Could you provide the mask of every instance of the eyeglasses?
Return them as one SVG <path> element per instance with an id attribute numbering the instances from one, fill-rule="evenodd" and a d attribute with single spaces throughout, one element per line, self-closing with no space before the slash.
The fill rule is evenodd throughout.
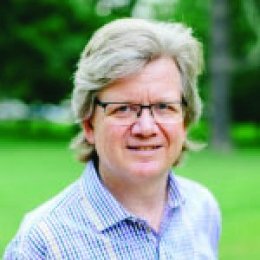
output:
<path id="1" fill-rule="evenodd" d="M 95 104 L 103 108 L 106 116 L 113 120 L 113 123 L 117 125 L 130 125 L 134 123 L 138 117 L 140 117 L 143 109 L 149 109 L 151 115 L 157 123 L 168 124 L 174 124 L 179 122 L 183 120 L 184 116 L 184 111 L 183 106 L 188 106 L 185 100 L 180 101 L 166 102 L 161 102 L 155 103 L 148 105 L 137 104 L 124 102 L 103 102 L 98 99 L 95 99 Z"/>

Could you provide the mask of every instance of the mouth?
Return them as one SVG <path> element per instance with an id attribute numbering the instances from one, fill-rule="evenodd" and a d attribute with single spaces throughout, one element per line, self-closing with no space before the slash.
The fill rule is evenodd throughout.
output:
<path id="1" fill-rule="evenodd" d="M 128 149 L 132 150 L 141 151 L 151 151 L 156 150 L 162 147 L 159 145 L 154 145 L 152 146 L 128 146 Z"/>

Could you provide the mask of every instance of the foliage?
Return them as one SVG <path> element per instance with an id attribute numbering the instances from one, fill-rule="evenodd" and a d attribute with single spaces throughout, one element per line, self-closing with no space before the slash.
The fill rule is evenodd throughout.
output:
<path id="1" fill-rule="evenodd" d="M 125 1 L 99 0 L 65 0 L 61 2 L 52 0 L 10 0 L 1 2 L 0 15 L 0 46 L 1 52 L 0 67 L 0 97 L 19 98 L 27 102 L 48 102 L 57 103 L 68 96 L 71 91 L 73 74 L 80 53 L 92 33 L 100 26 L 118 17 L 124 17 L 131 16 L 133 10 L 140 4 L 145 2 L 153 8 L 155 17 L 160 20 L 171 20 L 180 21 L 194 28 L 194 33 L 203 43 L 205 48 L 206 70 L 201 80 L 202 92 L 203 97 L 208 97 L 209 88 L 209 62 L 211 31 L 211 12 L 212 0 L 181 0 L 177 1 L 171 0 L 156 1 L 134 0 Z M 259 30 L 256 25 L 259 19 L 259 2 L 255 0 L 242 1 L 232 0 L 229 3 L 230 31 L 230 50 L 232 54 L 232 70 L 231 107 L 233 118 L 237 121 L 248 121 L 259 122 L 260 113 L 258 103 L 260 92 L 256 90 L 258 86 L 258 77 L 260 69 L 260 61 L 256 57 L 253 63 L 247 58 L 254 48 L 260 41 Z M 254 4 L 255 8 L 245 8 Z M 244 108 L 241 114 L 241 104 Z"/>
<path id="2" fill-rule="evenodd" d="M 16 139 L 21 137 L 21 132 L 24 139 L 33 140 L 38 141 L 36 140 L 48 141 L 55 140 L 62 141 L 66 140 L 68 141 L 77 134 L 79 130 L 79 126 L 76 124 L 72 124 L 56 123 L 45 120 L 36 119 L 32 120 L 16 120 L 0 121 L 0 136 L 9 139 Z M 259 125 L 250 123 L 246 123 L 242 124 L 233 124 L 231 128 L 231 139 L 233 146 L 237 148 L 248 147 L 260 147 L 260 132 Z M 204 120 L 189 129 L 189 137 L 193 140 L 199 143 L 207 145 L 209 140 L 210 132 L 207 122 Z"/>
<path id="3" fill-rule="evenodd" d="M 229 27 L 229 49 L 231 58 L 229 72 L 231 77 L 230 96 L 231 96 L 230 103 L 231 116 L 234 121 L 251 122 L 260 123 L 260 110 L 258 104 L 260 97 L 260 93 L 258 90 L 258 76 L 260 72 L 260 61 L 259 57 L 260 51 L 260 31 L 257 25 L 260 20 L 260 10 L 259 1 L 254 0 L 244 1 L 231 0 L 228 4 L 228 24 L 224 25 Z M 204 46 L 206 65 L 206 70 L 201 80 L 201 89 L 203 98 L 209 96 L 209 83 L 210 71 L 209 67 L 212 35 L 211 27 L 212 21 L 211 15 L 212 11 L 212 4 L 214 0 L 187 0 L 183 1 L 176 1 L 172 8 L 173 12 L 167 12 L 163 13 L 157 5 L 157 15 L 159 19 L 168 20 L 174 20 L 183 22 L 195 29 L 194 34 L 200 39 Z M 254 52 L 256 57 L 253 56 Z"/>
<path id="4" fill-rule="evenodd" d="M 68 140 L 75 135 L 78 131 L 79 126 L 72 124 L 67 124 L 55 123 L 50 121 L 44 120 L 21 120 L 15 121 L 17 120 L 0 121 L 0 136 L 4 136 L 6 138 L 17 138 L 21 137 L 21 132 L 23 137 L 24 138 L 35 140 L 58 140 L 62 141 L 63 140 Z"/>
<path id="5" fill-rule="evenodd" d="M 258 104 L 260 99 L 260 93 L 258 90 L 258 81 L 260 70 L 260 36 L 258 24 L 260 20 L 260 2 L 255 0 L 241 1 L 232 0 L 230 3 L 230 43 L 231 41 L 230 47 L 233 60 L 233 64 L 231 94 L 231 104 L 232 116 L 235 121 L 243 121 L 254 122 L 259 124 L 260 120 L 260 112 Z"/>
<path id="6" fill-rule="evenodd" d="M 72 88 L 72 74 L 75 69 L 77 59 L 87 40 L 96 28 L 101 26 L 109 20 L 115 18 L 112 13 L 109 17 L 100 17 L 96 14 L 95 7 L 97 1 L 91 0 L 79 1 L 66 0 L 61 4 L 60 2 L 51 0 L 41 0 L 37 1 L 29 0 L 11 0 L 1 3 L 0 15 L 1 19 L 0 47 L 2 52 L 0 63 L 1 67 L 0 76 L 1 87 L 0 92 L 0 96 L 18 97 L 28 102 L 36 101 L 49 102 L 57 102 L 66 97 Z M 121 15 L 127 15 L 127 10 L 124 10 Z"/>

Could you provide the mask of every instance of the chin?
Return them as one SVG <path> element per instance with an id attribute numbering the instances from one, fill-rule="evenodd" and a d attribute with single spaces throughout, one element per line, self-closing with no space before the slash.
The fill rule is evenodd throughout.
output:
<path id="1" fill-rule="evenodd" d="M 163 167 L 154 162 L 141 162 L 137 163 L 131 167 L 131 171 L 133 174 L 133 175 L 141 177 L 153 177 L 162 175 L 167 173 L 167 171 L 166 167 Z"/>

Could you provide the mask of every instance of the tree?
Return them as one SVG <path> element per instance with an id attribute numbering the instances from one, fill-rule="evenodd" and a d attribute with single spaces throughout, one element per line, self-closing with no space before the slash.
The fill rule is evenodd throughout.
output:
<path id="1" fill-rule="evenodd" d="M 66 0 L 61 2 L 52 0 L 9 0 L 1 2 L 0 15 L 0 44 L 1 52 L 0 67 L 0 97 L 19 98 L 29 102 L 58 102 L 67 97 L 72 88 L 72 80 L 79 54 L 93 32 L 102 25 L 118 17 L 125 17 L 138 14 L 142 17 L 148 16 L 161 20 L 180 21 L 193 28 L 195 36 L 199 38 L 204 46 L 206 65 L 205 73 L 199 81 L 202 98 L 207 101 L 209 94 L 209 82 L 210 77 L 209 68 L 212 43 L 210 36 L 211 34 L 210 12 L 212 4 L 216 2 L 227 4 L 224 0 L 215 1 L 205 0 L 147 0 Z M 260 97 L 258 87 L 260 68 L 259 61 L 260 45 L 259 16 L 259 0 L 246 0 L 242 1 L 230 0 L 228 4 L 230 29 L 228 34 L 230 43 L 229 48 L 231 57 L 231 79 L 226 78 L 226 82 L 230 82 L 231 87 L 226 94 L 230 105 L 226 107 L 231 112 L 233 120 L 242 121 L 259 122 L 260 110 L 258 104 Z M 216 105 L 215 113 L 219 114 L 224 105 Z M 228 132 L 221 126 L 217 132 Z M 227 122 L 231 116 L 227 115 L 227 119 L 221 119 Z M 209 114 L 206 105 L 205 113 Z M 228 27 L 222 26 L 223 31 Z M 216 7 L 211 9 L 216 11 Z"/>
<path id="2" fill-rule="evenodd" d="M 62 2 L 50 0 L 40 0 L 36 1 L 30 0 L 10 0 L 1 2 L 0 17 L 1 26 L 0 39 L 1 56 L 0 63 L 1 68 L 0 73 L 0 80 L 1 84 L 0 93 L 0 97 L 18 98 L 28 102 L 49 102 L 56 103 L 67 97 L 72 88 L 72 84 L 73 72 L 76 68 L 76 63 L 83 48 L 93 32 L 99 27 L 111 20 L 117 17 L 130 15 L 130 10 L 136 2 L 132 0 L 127 4 L 119 6 L 110 5 L 110 14 L 104 15 L 98 15 L 96 11 L 99 3 L 103 2 L 107 4 L 113 1 L 83 0 L 66 0 Z"/>
<path id="3" fill-rule="evenodd" d="M 258 25 L 260 22 L 260 2 L 256 0 L 250 0 L 246 1 L 242 1 L 240 5 L 236 1 L 232 1 L 232 33 L 231 32 L 232 42 L 240 44 L 232 44 L 232 53 L 234 58 L 232 63 L 233 67 L 233 79 L 231 100 L 232 104 L 232 115 L 234 120 L 238 122 L 247 122 L 253 124 L 258 124 L 259 128 L 260 116 L 260 109 L 259 102 L 260 98 L 259 85 L 260 63 L 260 30 Z"/>
<path id="4" fill-rule="evenodd" d="M 212 143 L 215 148 L 223 150 L 230 147 L 230 139 L 229 135 L 230 121 L 229 100 L 230 78 L 230 66 L 229 43 L 229 23 L 228 4 L 226 0 L 213 0 L 212 5 L 212 29 L 211 52 L 211 100 L 211 115 Z"/>
<path id="5" fill-rule="evenodd" d="M 258 26 L 260 19 L 260 10 L 259 1 L 255 0 L 241 1 L 233 0 L 229 1 L 223 0 L 194 0 L 176 1 L 170 0 L 167 2 L 173 4 L 171 13 L 169 7 L 163 16 L 158 5 L 156 8 L 160 18 L 164 20 L 175 20 L 183 22 L 192 27 L 196 36 L 201 40 L 204 46 L 206 65 L 205 73 L 200 81 L 201 92 L 204 99 L 208 101 L 204 111 L 209 121 L 211 132 L 211 142 L 217 149 L 225 149 L 230 147 L 231 143 L 229 135 L 231 122 L 254 122 L 259 124 L 260 120 L 260 110 L 258 104 L 260 97 L 260 92 L 258 91 L 260 67 L 260 61 L 259 57 L 260 49 L 260 31 Z"/>

